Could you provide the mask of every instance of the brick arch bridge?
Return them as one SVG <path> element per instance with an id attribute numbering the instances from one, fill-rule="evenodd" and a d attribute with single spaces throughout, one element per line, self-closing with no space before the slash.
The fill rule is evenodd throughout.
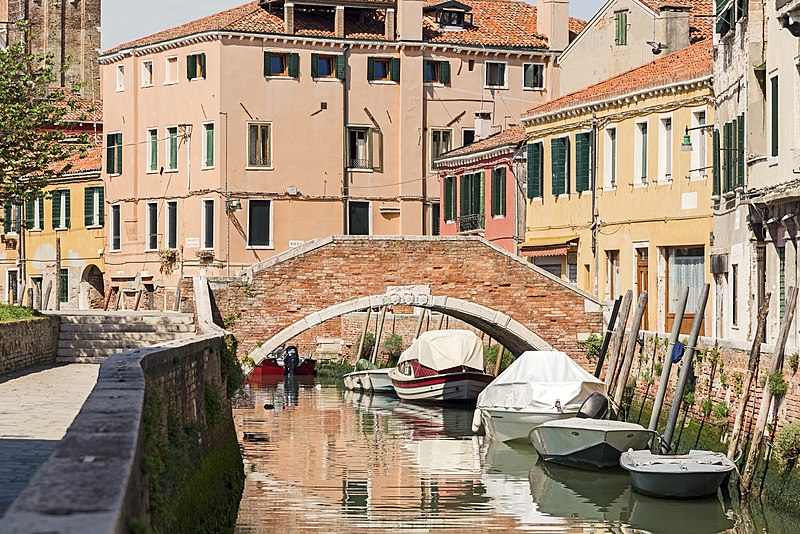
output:
<path id="1" fill-rule="evenodd" d="M 603 305 L 592 296 L 478 237 L 381 237 L 339 236 L 312 241 L 248 268 L 235 278 L 213 278 L 209 280 L 212 298 L 220 317 L 233 320 L 229 328 L 239 338 L 241 353 L 249 354 L 256 364 L 281 344 L 327 321 L 346 314 L 386 304 L 414 305 L 450 315 L 485 332 L 516 355 L 528 350 L 558 349 L 577 357 L 584 352 L 579 345 L 579 335 L 603 331 Z"/>

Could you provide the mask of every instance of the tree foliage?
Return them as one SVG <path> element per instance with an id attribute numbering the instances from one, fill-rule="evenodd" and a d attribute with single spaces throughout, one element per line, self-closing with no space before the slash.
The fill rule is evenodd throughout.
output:
<path id="1" fill-rule="evenodd" d="M 70 171 L 71 165 L 63 162 L 71 155 L 81 151 L 85 155 L 88 151 L 88 140 L 86 136 L 70 139 L 69 134 L 64 128 L 66 118 L 79 114 L 81 109 L 87 114 L 92 112 L 75 94 L 57 87 L 60 73 L 55 70 L 53 56 L 27 53 L 24 42 L 16 42 L 0 52 L 0 201 L 12 201 L 16 204 L 36 198 L 52 179 Z"/>

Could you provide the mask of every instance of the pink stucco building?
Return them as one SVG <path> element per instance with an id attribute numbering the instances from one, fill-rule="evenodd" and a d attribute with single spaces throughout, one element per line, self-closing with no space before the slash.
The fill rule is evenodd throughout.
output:
<path id="1" fill-rule="evenodd" d="M 101 57 L 106 146 L 104 167 L 108 220 L 105 260 L 112 285 L 124 284 L 138 275 L 145 285 L 174 285 L 182 260 L 184 274 L 226 275 L 311 239 L 336 234 L 418 235 L 438 232 L 440 181 L 432 162 L 442 154 L 517 124 L 522 111 L 549 99 L 558 82 L 552 60 L 584 24 L 568 17 L 568 1 L 539 0 L 538 7 L 521 1 L 482 0 L 438 2 L 418 0 L 310 0 L 306 2 L 254 2 L 108 50 Z M 182 250 L 184 255 L 175 262 L 173 250 Z"/>

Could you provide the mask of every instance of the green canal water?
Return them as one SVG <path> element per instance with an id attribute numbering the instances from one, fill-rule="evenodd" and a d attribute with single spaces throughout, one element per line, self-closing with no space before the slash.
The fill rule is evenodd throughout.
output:
<path id="1" fill-rule="evenodd" d="M 248 384 L 233 414 L 248 473 L 235 532 L 240 534 L 298 532 L 374 532 L 487 531 L 662 533 L 699 534 L 722 532 L 799 532 L 795 518 L 774 511 L 765 514 L 759 509 L 742 512 L 736 503 L 722 497 L 692 502 L 658 500 L 633 493 L 625 471 L 591 472 L 544 464 L 526 444 L 510 446 L 471 433 L 472 410 L 413 405 L 389 396 L 351 394 L 333 386 L 294 381 Z"/>

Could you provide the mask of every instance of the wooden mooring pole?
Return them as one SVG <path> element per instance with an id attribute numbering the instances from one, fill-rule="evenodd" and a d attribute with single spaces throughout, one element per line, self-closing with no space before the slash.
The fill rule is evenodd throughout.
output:
<path id="1" fill-rule="evenodd" d="M 385 318 L 388 306 L 384 305 L 381 310 L 375 343 L 371 359 L 371 363 L 374 364 L 376 361 L 378 353 L 380 349 L 380 342 L 384 326 Z"/>
<path id="2" fill-rule="evenodd" d="M 499 347 L 497 359 L 495 366 L 494 375 L 498 376 L 500 372 L 502 361 L 504 354 L 505 349 L 503 345 L 499 345 Z"/>
<path id="3" fill-rule="evenodd" d="M 639 297 L 632 322 L 624 359 L 621 363 L 620 367 L 621 371 L 617 383 L 614 401 L 617 406 L 621 406 L 625 389 L 635 355 L 635 352 L 641 324 L 647 305 L 648 296 L 647 291 L 642 291 Z"/>
<path id="4" fill-rule="evenodd" d="M 740 491 L 743 500 L 747 498 L 752 484 L 752 480 L 758 465 L 763 447 L 763 439 L 773 395 L 768 375 L 764 386 L 758 418 L 753 432 L 751 444 L 742 476 L 740 480 Z M 782 369 L 786 341 L 793 322 L 797 301 L 798 287 L 790 287 L 787 291 L 785 312 L 772 357 L 770 375 Z"/>
<path id="5" fill-rule="evenodd" d="M 414 337 L 413 339 L 416 340 L 419 336 L 420 335 L 423 323 L 428 310 L 426 308 L 422 308 L 421 313 L 416 326 Z"/>
<path id="6" fill-rule="evenodd" d="M 368 330 L 371 314 L 372 308 L 367 308 L 367 313 L 364 325 L 359 341 L 356 354 L 353 360 L 354 363 L 358 361 L 361 357 L 363 347 L 366 334 Z"/>
<path id="7" fill-rule="evenodd" d="M 609 319 L 609 323 L 605 333 L 600 353 L 596 365 L 594 376 L 598 379 L 600 377 L 605 358 L 613 333 L 616 321 L 622 301 L 622 297 L 618 297 L 615 301 L 611 315 Z"/>
<path id="8" fill-rule="evenodd" d="M 606 372 L 605 382 L 609 391 L 613 389 L 614 376 L 622 346 L 625 331 L 632 302 L 633 293 L 630 289 L 624 296 L 620 310 L 613 339 L 611 354 Z"/>

